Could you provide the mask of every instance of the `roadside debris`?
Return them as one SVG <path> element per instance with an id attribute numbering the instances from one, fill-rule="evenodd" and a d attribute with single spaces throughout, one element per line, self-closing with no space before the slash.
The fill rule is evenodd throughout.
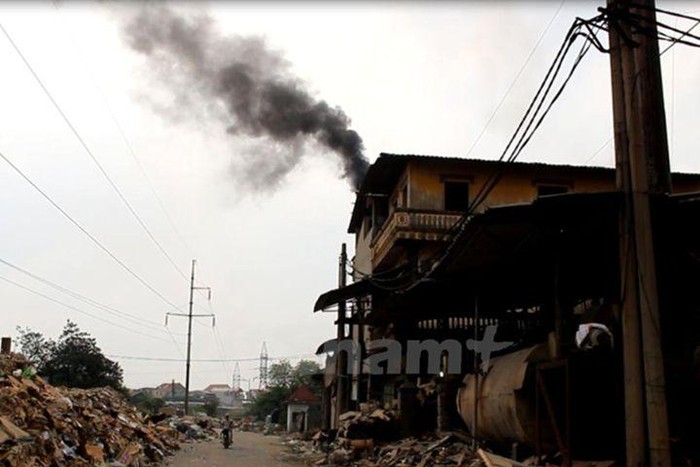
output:
<path id="1" fill-rule="evenodd" d="M 174 416 L 158 422 L 157 426 L 173 427 L 184 436 L 184 441 L 193 440 L 210 440 L 218 438 L 221 426 L 221 421 L 217 418 L 210 417 L 204 414 L 198 414 L 178 417 Z"/>
<path id="2" fill-rule="evenodd" d="M 423 467 L 434 466 L 473 467 L 485 465 L 476 453 L 471 450 L 469 437 L 461 433 L 445 433 L 441 436 L 431 435 L 419 438 L 409 438 L 389 443 L 383 443 L 371 438 L 358 439 L 343 437 L 348 432 L 341 429 L 335 439 L 327 432 L 317 432 L 310 441 L 304 441 L 297 435 L 285 439 L 284 443 L 292 452 L 292 457 L 309 465 L 321 466 L 326 465 L 369 467 L 399 467 L 418 466 Z M 357 413 L 353 412 L 343 416 L 343 422 L 358 421 Z"/>
<path id="3" fill-rule="evenodd" d="M 28 361 L 20 354 L 0 355 L 0 465 L 45 466 L 91 466 L 105 463 L 128 466 L 160 462 L 167 455 L 179 448 L 177 431 L 166 424 L 156 425 L 147 421 L 143 415 L 126 401 L 123 396 L 111 388 L 79 389 L 56 388 L 37 376 Z"/>
<path id="4" fill-rule="evenodd" d="M 365 439 L 372 439 L 379 442 L 384 441 L 384 442 L 391 441 L 398 439 L 400 432 L 400 428 L 398 422 L 398 418 L 394 412 L 387 410 L 377 409 L 369 413 L 356 412 L 352 411 L 341 414 L 339 420 L 341 425 L 338 433 L 338 437 L 358 440 Z"/>

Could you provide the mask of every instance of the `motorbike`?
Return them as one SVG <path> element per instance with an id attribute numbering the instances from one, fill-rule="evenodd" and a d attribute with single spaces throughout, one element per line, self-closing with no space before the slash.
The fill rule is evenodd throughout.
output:
<path id="1" fill-rule="evenodd" d="M 223 443 L 224 449 L 228 449 L 232 442 L 231 437 L 231 430 L 227 428 L 224 428 L 222 432 Z"/>

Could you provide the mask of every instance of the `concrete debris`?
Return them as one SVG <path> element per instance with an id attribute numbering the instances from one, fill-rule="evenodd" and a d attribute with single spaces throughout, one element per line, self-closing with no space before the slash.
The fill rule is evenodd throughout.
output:
<path id="1" fill-rule="evenodd" d="M 110 388 L 80 389 L 55 388 L 37 376 L 28 361 L 19 354 L 0 355 L 0 465 L 47 466 L 91 466 L 99 464 L 134 466 L 160 462 L 174 450 L 179 448 L 177 431 L 168 425 L 156 425 L 147 421 L 141 413 L 127 402 L 122 395 Z"/>

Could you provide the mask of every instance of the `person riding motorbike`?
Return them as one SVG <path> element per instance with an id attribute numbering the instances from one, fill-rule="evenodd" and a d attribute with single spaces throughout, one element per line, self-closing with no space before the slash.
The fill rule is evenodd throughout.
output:
<path id="1" fill-rule="evenodd" d="M 223 423 L 222 432 L 223 443 L 225 448 L 228 448 L 232 441 L 232 437 L 233 423 L 230 419 L 229 415 L 227 414 L 224 419 Z"/>

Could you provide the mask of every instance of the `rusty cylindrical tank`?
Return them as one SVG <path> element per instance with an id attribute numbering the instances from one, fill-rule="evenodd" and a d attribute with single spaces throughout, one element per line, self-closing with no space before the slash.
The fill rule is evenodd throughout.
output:
<path id="1" fill-rule="evenodd" d="M 476 411 L 478 423 L 476 433 L 479 439 L 506 444 L 516 442 L 531 446 L 535 445 L 535 409 L 534 404 L 535 380 L 534 376 L 535 364 L 548 359 L 547 344 L 539 344 L 510 354 L 492 358 L 484 368 L 485 374 L 478 377 L 478 406 Z M 457 406 L 460 414 L 470 431 L 474 428 L 475 374 L 465 376 L 464 385 L 457 393 Z M 546 443 L 547 434 L 543 433 Z"/>

